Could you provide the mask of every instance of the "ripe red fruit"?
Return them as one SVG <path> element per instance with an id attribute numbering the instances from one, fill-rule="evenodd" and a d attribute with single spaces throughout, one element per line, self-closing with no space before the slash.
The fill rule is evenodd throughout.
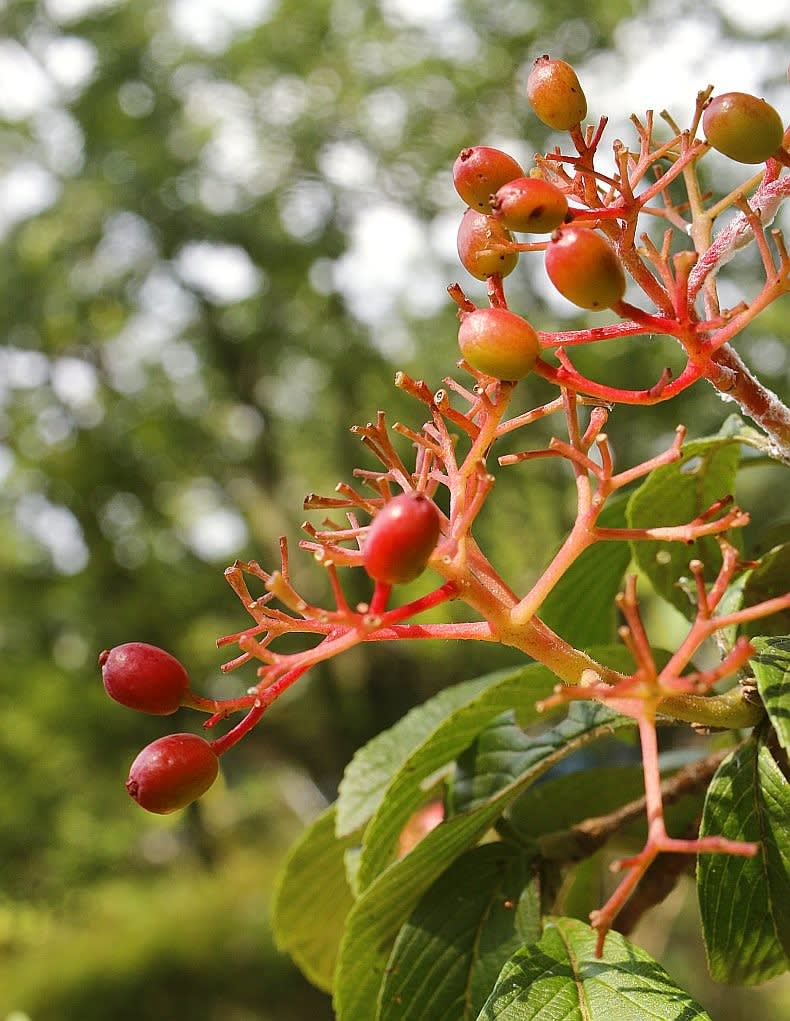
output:
<path id="1" fill-rule="evenodd" d="M 564 227 L 557 230 L 552 237 L 545 254 L 545 265 L 549 278 L 560 293 L 573 303 L 583 308 L 597 310 L 611 307 L 623 298 L 626 285 L 625 275 L 619 258 L 615 249 L 604 237 L 591 229 L 580 227 Z"/>
<path id="2" fill-rule="evenodd" d="M 745 93 L 729 92 L 718 96 L 711 100 L 703 113 L 703 127 L 707 140 L 712 147 L 735 161 L 746 164 L 762 163 L 780 148 L 783 137 L 783 124 L 777 111 L 763 99 Z"/>
<path id="3" fill-rule="evenodd" d="M 407 492 L 393 498 L 378 513 L 369 527 L 363 549 L 363 562 L 366 570 L 373 579 L 389 584 L 410 582 L 421 574 L 436 546 L 440 532 L 439 512 L 433 502 L 422 493 Z"/>
<path id="4" fill-rule="evenodd" d="M 480 308 L 473 311 L 460 313 L 461 323 L 458 335 L 459 347 L 464 358 L 474 369 L 501 380 L 518 380 L 532 369 L 540 347 L 537 333 L 524 318 L 506 309 L 498 308 Z"/>
<path id="5" fill-rule="evenodd" d="M 581 122 L 587 114 L 587 103 L 585 95 L 573 68 L 564 61 L 550 58 L 547 53 L 536 59 L 527 81 L 527 95 L 535 113 L 544 124 L 556 130 L 568 130 Z"/>
<path id="6" fill-rule="evenodd" d="M 516 160 L 500 150 L 484 146 L 477 146 L 463 149 L 455 161 L 453 168 L 453 183 L 459 195 L 471 208 L 488 213 L 490 196 L 509 180 L 523 176 L 523 170 Z"/>
<path id="7" fill-rule="evenodd" d="M 170 715 L 178 709 L 189 687 L 189 680 L 186 670 L 179 661 L 163 649 L 142 642 L 132 642 L 101 652 L 99 659 L 104 687 L 111 698 L 123 705 L 153 715 Z"/>
<path id="8" fill-rule="evenodd" d="M 568 204 L 564 194 L 553 183 L 538 177 L 522 177 L 511 181 L 502 186 L 491 199 L 491 206 L 495 216 L 509 230 L 522 232 L 549 233 L 556 229 L 563 221 L 568 211 Z"/>
<path id="9" fill-rule="evenodd" d="M 194 734 L 180 733 L 163 737 L 146 746 L 138 755 L 132 764 L 126 786 L 131 797 L 144 809 L 157 814 L 168 814 L 184 807 L 204 794 L 214 782 L 219 772 L 218 758 L 208 741 Z"/>
<path id="10" fill-rule="evenodd" d="M 460 260 L 469 273 L 481 280 L 495 274 L 506 276 L 513 271 L 518 261 L 519 253 L 502 247 L 513 241 L 512 235 L 500 221 L 493 216 L 484 214 L 470 208 L 465 213 L 459 226 L 457 241 L 457 248 Z"/>

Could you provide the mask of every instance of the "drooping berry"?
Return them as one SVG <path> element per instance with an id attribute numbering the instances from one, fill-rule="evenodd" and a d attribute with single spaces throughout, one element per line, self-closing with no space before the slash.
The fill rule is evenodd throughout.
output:
<path id="1" fill-rule="evenodd" d="M 423 493 L 407 492 L 393 498 L 378 513 L 369 527 L 363 549 L 363 562 L 368 574 L 374 579 L 389 584 L 405 583 L 415 579 L 421 574 L 436 546 L 440 532 L 440 522 L 439 513 L 434 503 Z"/>
<path id="2" fill-rule="evenodd" d="M 161 648 L 141 642 L 131 642 L 102 652 L 99 659 L 104 687 L 111 698 L 123 705 L 153 715 L 169 715 L 177 711 L 189 687 L 189 679 L 186 670 L 176 658 Z"/>
<path id="3" fill-rule="evenodd" d="M 453 168 L 453 183 L 459 195 L 471 208 L 488 213 L 490 196 L 509 180 L 523 176 L 523 171 L 518 162 L 506 153 L 495 148 L 483 146 L 476 146 L 463 149 L 455 161 Z"/>
<path id="4" fill-rule="evenodd" d="M 459 347 L 464 358 L 474 369 L 501 380 L 517 380 L 525 376 L 533 366 L 540 349 L 537 333 L 524 318 L 509 310 L 500 308 L 480 308 L 473 311 L 460 313 L 461 323 L 458 335 Z"/>
<path id="5" fill-rule="evenodd" d="M 590 228 L 568 226 L 558 229 L 554 234 L 545 252 L 545 265 L 549 278 L 560 293 L 570 301 L 585 309 L 598 310 L 611 307 L 621 300 L 625 292 L 626 282 L 622 265 L 615 249 L 604 237 Z"/>
<path id="6" fill-rule="evenodd" d="M 491 215 L 486 215 L 470 208 L 465 213 L 460 223 L 457 238 L 457 248 L 460 260 L 469 273 L 478 279 L 484 279 L 495 274 L 506 276 L 513 271 L 518 261 L 519 253 L 506 247 L 513 241 L 512 233 L 498 219 Z"/>
<path id="7" fill-rule="evenodd" d="M 523 177 L 512 180 L 501 187 L 491 199 L 491 206 L 495 216 L 511 231 L 540 233 L 550 233 L 562 223 L 568 211 L 568 204 L 564 194 L 553 183 L 538 177 Z"/>
<path id="8" fill-rule="evenodd" d="M 764 100 L 746 93 L 732 92 L 717 96 L 710 101 L 703 114 L 703 127 L 706 139 L 712 147 L 735 161 L 746 164 L 762 163 L 775 153 L 781 145 L 783 136 L 783 126 L 779 113 Z"/>
<path id="9" fill-rule="evenodd" d="M 179 733 L 165 736 L 151 743 L 140 752 L 132 764 L 126 786 L 128 793 L 142 807 L 152 813 L 167 814 L 179 810 L 200 797 L 211 787 L 217 777 L 219 768 L 218 759 L 209 742 L 199 736 L 189 733 Z"/>
<path id="10" fill-rule="evenodd" d="M 587 103 L 585 95 L 573 68 L 564 61 L 550 58 L 547 53 L 536 59 L 527 81 L 527 93 L 534 112 L 543 123 L 556 130 L 568 130 L 581 122 L 587 114 Z"/>

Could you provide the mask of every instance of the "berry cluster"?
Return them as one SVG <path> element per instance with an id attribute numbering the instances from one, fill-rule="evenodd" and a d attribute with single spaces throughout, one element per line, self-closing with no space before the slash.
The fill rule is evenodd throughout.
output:
<path id="1" fill-rule="evenodd" d="M 652 112 L 634 119 L 636 146 L 613 143 L 615 174 L 599 172 L 595 162 L 607 119 L 584 129 L 588 101 L 571 66 L 543 55 L 536 61 L 526 88 L 535 114 L 554 130 L 567 131 L 574 151 L 539 154 L 528 173 L 507 153 L 483 145 L 463 149 L 452 168 L 455 188 L 466 205 L 458 233 L 459 260 L 475 279 L 486 281 L 488 304 L 480 308 L 454 283 L 448 292 L 458 306 L 461 367 L 472 377 L 468 386 L 448 376 L 438 391 L 400 372 L 395 383 L 424 407 L 429 419 L 420 432 L 398 422 L 389 429 L 384 415 L 353 430 L 381 467 L 355 471 L 360 487 L 341 483 L 333 496 L 308 495 L 306 510 L 344 511 L 346 521 L 304 525 L 308 538 L 300 544 L 326 570 L 333 606 L 313 605 L 296 590 L 290 578 L 288 543 L 280 539 L 280 567 L 269 574 L 255 561 L 232 564 L 225 577 L 254 623 L 217 643 L 239 647 L 226 671 L 257 660 L 258 683 L 241 696 L 224 700 L 204 699 L 191 691 L 185 669 L 165 651 L 135 642 L 100 655 L 105 688 L 115 700 L 145 712 L 167 716 L 183 706 L 209 713 L 209 729 L 239 711 L 246 715 L 213 742 L 187 733 L 162 738 L 145 748 L 133 763 L 127 789 L 144 808 L 161 813 L 179 809 L 206 791 L 217 777 L 217 759 L 249 732 L 281 694 L 312 667 L 363 642 L 428 639 L 500 641 L 544 665 L 563 683 L 552 702 L 593 697 L 636 719 L 642 743 L 650 832 L 642 855 L 630 861 L 622 887 L 594 918 L 602 939 L 623 903 L 659 851 L 755 853 L 755 845 L 716 837 L 673 842 L 664 829 L 655 737 L 656 713 L 701 724 L 742 727 L 747 709 L 709 694 L 714 683 L 737 672 L 754 650 L 740 637 L 717 667 L 689 674 L 690 659 L 714 634 L 790 608 L 790 594 L 743 609 L 721 613 L 725 591 L 744 565 L 726 534 L 749 520 L 725 495 L 683 525 L 605 528 L 599 518 L 611 495 L 682 458 L 685 430 L 679 426 L 674 443 L 655 458 L 619 471 L 604 427 L 615 405 L 646 405 L 669 399 L 702 378 L 734 399 L 767 433 L 766 451 L 790 462 L 790 411 L 746 369 L 730 343 L 764 308 L 789 289 L 790 260 L 780 233 L 765 230 L 781 201 L 790 195 L 789 159 L 779 114 L 762 100 L 734 92 L 711 99 L 712 88 L 699 94 L 690 127 L 682 130 L 666 115 L 672 138 L 656 140 Z M 698 611 L 686 638 L 664 668 L 655 663 L 640 615 L 634 578 L 617 604 L 626 622 L 620 633 L 637 666 L 632 674 L 619 673 L 574 647 L 540 620 L 541 605 L 582 553 L 595 543 L 619 540 L 688 544 L 710 535 L 718 540 L 722 566 L 708 587 L 701 560 L 691 561 Z M 471 532 L 495 481 L 486 459 L 498 439 L 557 413 L 563 419 L 568 438 L 498 458 L 502 467 L 542 457 L 561 457 L 574 474 L 578 516 L 566 540 L 529 591 L 519 596 L 494 568 Z M 586 377 L 574 368 L 566 349 L 648 333 L 673 337 L 686 354 L 686 366 L 676 379 L 667 370 L 655 384 L 640 390 L 623 390 Z M 614 322 L 573 331 L 540 331 L 507 305 L 503 282 L 524 253 L 542 252 L 548 277 L 560 293 L 583 310 L 608 311 Z M 738 249 L 753 241 L 763 263 L 765 282 L 749 302 L 725 310 L 719 303 L 715 273 Z M 704 204 L 696 167 L 712 148 L 741 163 L 764 163 L 762 170 L 729 195 Z M 508 419 L 515 383 L 533 371 L 558 387 L 554 400 Z M 480 618 L 460 623 L 418 624 L 412 618 L 451 599 L 462 599 Z M 341 580 L 342 568 L 364 568 L 372 583 L 370 602 L 349 606 Z M 390 608 L 393 587 L 414 582 L 429 568 L 443 579 L 438 588 Z M 297 633 L 310 638 L 302 652 L 281 653 L 272 647 L 283 635 Z M 638 228 L 643 215 L 666 226 L 660 247 Z M 416 452 L 410 468 L 396 449 L 390 432 L 406 437 Z M 679 205 L 669 190 L 684 185 L 689 201 Z M 738 212 L 715 234 L 714 223 L 733 208 Z M 624 300 L 628 287 L 641 296 L 642 306 Z M 540 240 L 516 242 L 518 233 L 538 235 Z M 250 580 L 264 590 L 253 596 Z M 695 138 L 701 122 L 706 139 Z"/>

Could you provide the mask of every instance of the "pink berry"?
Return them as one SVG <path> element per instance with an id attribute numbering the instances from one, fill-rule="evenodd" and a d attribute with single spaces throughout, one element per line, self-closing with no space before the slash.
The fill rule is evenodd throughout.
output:
<path id="1" fill-rule="evenodd" d="M 165 736 L 151 743 L 140 752 L 132 764 L 126 786 L 128 793 L 142 807 L 151 813 L 166 814 L 179 810 L 203 795 L 213 784 L 219 772 L 218 758 L 208 741 L 196 735 L 188 733 L 179 733 Z"/>
<path id="2" fill-rule="evenodd" d="M 498 219 L 469 208 L 462 218 L 457 237 L 457 248 L 460 260 L 469 273 L 478 279 L 485 279 L 495 274 L 505 277 L 512 272 L 518 261 L 518 252 L 509 250 L 508 246 L 513 240 L 511 233 Z"/>
<path id="3" fill-rule="evenodd" d="M 545 54 L 536 59 L 527 81 L 527 94 L 534 111 L 543 123 L 556 130 L 568 130 L 579 124 L 587 115 L 587 101 L 575 72 L 569 64 L 561 60 L 553 59 Z"/>
<path id="4" fill-rule="evenodd" d="M 626 282 L 622 265 L 616 251 L 606 238 L 589 228 L 568 226 L 558 229 L 552 237 L 545 254 L 545 265 L 549 278 L 560 293 L 573 303 L 583 308 L 597 310 L 611 307 L 621 300 L 625 292 Z"/>
<path id="5" fill-rule="evenodd" d="M 500 150 L 484 146 L 476 146 L 463 149 L 455 161 L 453 168 L 453 181 L 458 194 L 471 208 L 488 213 L 490 196 L 509 180 L 523 176 L 523 170 L 516 160 Z"/>
<path id="6" fill-rule="evenodd" d="M 189 687 L 189 679 L 186 670 L 177 659 L 161 648 L 141 642 L 131 642 L 102 652 L 99 659 L 104 687 L 111 698 L 123 705 L 153 715 L 169 715 L 177 711 Z"/>
<path id="7" fill-rule="evenodd" d="M 774 154 L 781 146 L 784 131 L 782 121 L 777 111 L 763 99 L 745 93 L 732 92 L 719 95 L 710 101 L 703 114 L 703 126 L 707 140 L 712 147 L 735 161 L 746 164 L 762 163 Z"/>
<path id="8" fill-rule="evenodd" d="M 363 562 L 366 570 L 373 579 L 389 584 L 407 583 L 421 574 L 436 546 L 440 532 L 439 512 L 433 502 L 422 493 L 407 492 L 395 497 L 380 510 L 369 527 L 363 549 Z"/>
<path id="9" fill-rule="evenodd" d="M 507 229 L 518 232 L 550 233 L 562 223 L 568 211 L 568 204 L 564 194 L 553 183 L 538 177 L 523 177 L 512 180 L 501 187 L 491 199 L 491 206 L 495 216 Z"/>
<path id="10" fill-rule="evenodd" d="M 501 380 L 517 380 L 526 375 L 532 368 L 539 352 L 539 339 L 535 330 L 524 318 L 506 309 L 496 308 L 480 308 L 473 311 L 460 313 L 461 323 L 458 335 L 459 347 L 464 358 L 474 369 Z"/>

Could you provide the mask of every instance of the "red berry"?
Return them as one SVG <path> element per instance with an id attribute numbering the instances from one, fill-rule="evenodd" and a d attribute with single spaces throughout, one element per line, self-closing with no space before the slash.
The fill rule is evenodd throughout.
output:
<path id="1" fill-rule="evenodd" d="M 179 661 L 163 649 L 145 643 L 131 642 L 102 652 L 99 659 L 104 687 L 111 698 L 123 705 L 153 715 L 170 715 L 178 709 L 189 687 L 189 680 L 186 670 Z"/>
<path id="2" fill-rule="evenodd" d="M 508 310 L 500 308 L 481 308 L 473 311 L 460 313 L 461 323 L 458 335 L 459 346 L 464 359 L 475 369 L 500 380 L 517 380 L 526 375 L 533 366 L 539 351 L 539 341 L 536 331 L 524 318 Z"/>
<path id="3" fill-rule="evenodd" d="M 208 741 L 194 734 L 180 733 L 163 737 L 146 746 L 138 755 L 132 764 L 126 786 L 131 797 L 143 808 L 153 813 L 168 814 L 184 807 L 204 794 L 215 781 L 219 771 L 218 758 Z"/>
<path id="4" fill-rule="evenodd" d="M 489 212 L 489 196 L 510 180 L 523 176 L 523 170 L 516 160 L 500 150 L 484 146 L 477 146 L 463 149 L 455 161 L 453 168 L 453 182 L 458 193 L 469 206 L 479 211 Z"/>
<path id="5" fill-rule="evenodd" d="M 544 124 L 556 130 L 567 130 L 579 124 L 587 115 L 587 101 L 575 72 L 571 66 L 562 60 L 552 59 L 546 53 L 536 59 L 527 81 L 527 95 L 535 113 Z"/>
<path id="6" fill-rule="evenodd" d="M 563 221 L 568 211 L 568 204 L 564 194 L 553 183 L 538 177 L 523 177 L 511 181 L 502 186 L 491 199 L 491 206 L 495 215 L 509 230 L 522 232 L 549 233 L 556 229 Z"/>
<path id="7" fill-rule="evenodd" d="M 389 584 L 410 582 L 421 574 L 436 546 L 440 532 L 439 512 L 433 502 L 425 494 L 409 492 L 395 497 L 380 510 L 369 527 L 363 549 L 363 561 L 366 570 L 373 579 Z"/>
<path id="8" fill-rule="evenodd" d="M 611 307 L 623 298 L 626 285 L 625 275 L 617 252 L 603 236 L 588 228 L 578 227 L 562 227 L 553 235 L 545 254 L 545 265 L 549 278 L 560 293 L 573 303 L 583 308 L 595 310 Z"/>
<path id="9" fill-rule="evenodd" d="M 745 93 L 731 92 L 717 96 L 708 104 L 703 115 L 703 126 L 707 140 L 712 147 L 735 161 L 746 164 L 755 164 L 764 162 L 780 148 L 784 133 L 781 119 L 777 111 L 764 100 Z"/>
<path id="10" fill-rule="evenodd" d="M 496 274 L 506 276 L 514 270 L 518 260 L 518 252 L 509 250 L 505 247 L 514 240 L 512 235 L 500 221 L 491 215 L 486 215 L 470 208 L 465 213 L 459 226 L 457 241 L 457 248 L 460 260 L 469 273 L 481 280 Z"/>

